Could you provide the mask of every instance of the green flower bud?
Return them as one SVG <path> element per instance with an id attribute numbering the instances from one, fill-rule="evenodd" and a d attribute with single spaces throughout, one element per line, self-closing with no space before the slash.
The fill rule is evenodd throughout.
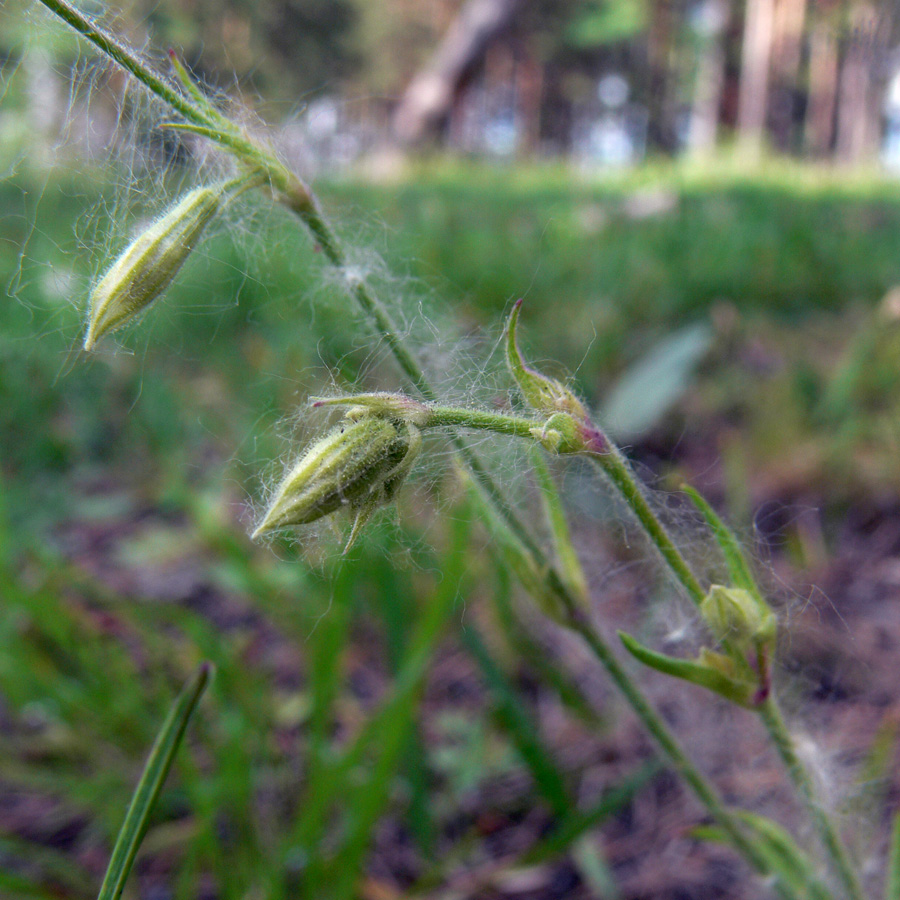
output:
<path id="1" fill-rule="evenodd" d="M 560 412 L 550 416 L 542 426 L 531 429 L 531 433 L 535 440 L 547 451 L 557 454 L 577 453 L 585 449 L 587 438 L 584 426 L 568 413 Z"/>
<path id="2" fill-rule="evenodd" d="M 346 418 L 355 419 L 371 415 L 407 422 L 420 427 L 428 426 L 431 415 L 431 411 L 428 405 L 400 393 L 382 392 L 365 393 L 327 398 L 312 398 L 312 404 L 314 408 L 326 406 L 348 406 L 352 407 L 346 414 Z"/>
<path id="3" fill-rule="evenodd" d="M 351 421 L 346 421 L 309 447 L 283 480 L 253 537 L 282 528 L 307 524 L 347 506 L 358 515 L 351 542 L 362 523 L 376 508 L 392 501 L 409 472 L 421 447 L 421 432 L 412 423 L 400 423 L 376 416 L 367 416 Z"/>
<path id="4" fill-rule="evenodd" d="M 506 350 L 508 366 L 528 406 L 540 412 L 549 415 L 556 413 L 567 413 L 579 422 L 588 423 L 589 419 L 588 413 L 581 402 L 574 393 L 559 381 L 536 371 L 525 364 L 521 356 L 517 343 L 516 331 L 522 300 L 518 300 L 508 320 Z"/>
<path id="5" fill-rule="evenodd" d="M 122 253 L 94 287 L 90 299 L 87 333 L 84 342 L 84 350 L 91 350 L 102 336 L 131 320 L 157 298 L 171 282 L 189 255 L 202 232 L 219 208 L 223 192 L 221 187 L 199 187 L 191 191 L 171 209 L 140 234 Z"/>
<path id="6" fill-rule="evenodd" d="M 710 630 L 717 639 L 731 643 L 744 653 L 756 653 L 760 650 L 770 648 L 775 643 L 777 624 L 775 614 L 766 603 L 746 589 L 712 585 L 700 607 L 700 611 Z"/>

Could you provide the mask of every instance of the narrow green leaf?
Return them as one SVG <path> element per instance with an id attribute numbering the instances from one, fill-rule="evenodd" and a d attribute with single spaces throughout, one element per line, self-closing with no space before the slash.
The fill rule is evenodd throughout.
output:
<path id="1" fill-rule="evenodd" d="M 692 660 L 673 657 L 651 650 L 626 633 L 619 631 L 618 635 L 624 646 L 634 657 L 647 666 L 663 673 L 692 683 L 712 691 L 741 706 L 749 707 L 756 687 L 750 682 L 729 676 L 721 668 L 710 665 L 711 661 L 721 662 L 723 666 L 729 662 L 727 658 L 708 653 L 705 660 Z"/>
<path id="2" fill-rule="evenodd" d="M 755 843 L 765 856 L 772 871 L 787 889 L 803 900 L 833 900 L 832 895 L 817 876 L 815 868 L 807 855 L 782 826 L 767 817 L 744 810 L 738 810 L 733 813 L 750 831 Z M 692 830 L 692 835 L 698 839 L 731 845 L 730 838 L 717 826 L 703 826 Z"/>
<path id="3" fill-rule="evenodd" d="M 292 846 L 301 849 L 310 863 L 304 872 L 303 897 L 321 897 L 326 892 L 334 900 L 351 896 L 359 874 L 361 863 L 378 817 L 390 797 L 396 772 L 413 731 L 420 695 L 438 642 L 460 594 L 460 582 L 465 576 L 471 526 L 468 519 L 455 519 L 452 547 L 445 558 L 441 581 L 435 594 L 414 623 L 390 693 L 376 713 L 367 721 L 346 751 L 329 766 L 320 768 L 316 782 L 309 782 L 293 837 Z M 336 805 L 343 817 L 344 840 L 329 859 L 320 846 L 328 827 L 328 813 Z"/>
<path id="4" fill-rule="evenodd" d="M 886 878 L 885 891 L 885 900 L 900 900 L 900 812 L 897 812 L 893 819 Z"/>
<path id="5" fill-rule="evenodd" d="M 531 773 L 538 788 L 557 815 L 566 816 L 574 806 L 566 786 L 563 774 L 554 761 L 551 754 L 538 738 L 536 724 L 522 703 L 518 694 L 491 656 L 474 627 L 470 625 L 461 631 L 461 640 L 480 668 L 495 702 L 497 713 L 502 724 L 508 732 L 521 758 Z"/>
<path id="6" fill-rule="evenodd" d="M 636 772 L 603 794 L 602 798 L 592 807 L 584 811 L 574 810 L 545 838 L 525 853 L 518 865 L 524 866 L 535 865 L 553 857 L 566 849 L 590 830 L 597 827 L 624 808 L 633 798 L 660 770 L 661 766 L 658 760 L 652 759 L 640 767 Z"/>
<path id="7" fill-rule="evenodd" d="M 169 56 L 171 65 L 180 83 L 200 107 L 212 118 L 224 121 L 224 117 L 215 107 L 210 100 L 204 93 L 188 71 L 186 67 L 173 50 L 169 50 Z"/>
<path id="8" fill-rule="evenodd" d="M 119 900 L 131 870 L 141 842 L 146 832 L 151 811 L 158 798 L 183 737 L 189 720 L 211 677 L 212 667 L 210 663 L 203 663 L 173 704 L 149 756 L 118 835 L 109 865 L 97 900 Z"/>
<path id="9" fill-rule="evenodd" d="M 502 554 L 494 548 L 493 557 L 497 562 L 495 568 L 496 586 L 490 593 L 498 624 L 510 648 L 533 666 L 543 683 L 554 690 L 563 704 L 585 724 L 599 733 L 607 728 L 608 722 L 585 695 L 578 683 L 571 675 L 538 640 L 533 637 L 514 611 L 511 593 L 511 581 L 514 576 L 508 567 L 502 564 Z"/>
<path id="10" fill-rule="evenodd" d="M 159 127 L 174 130 L 188 132 L 208 138 L 214 142 L 219 144 L 231 146 L 233 142 L 232 136 L 218 128 L 185 122 L 166 121 L 159 124 Z"/>
<path id="11" fill-rule="evenodd" d="M 736 537 L 701 494 L 689 485 L 684 485 L 683 489 L 699 511 L 710 528 L 724 556 L 733 585 L 749 591 L 757 598 L 761 596 L 747 559 Z"/>
<path id="12" fill-rule="evenodd" d="M 591 895 L 598 900 L 621 900 L 622 895 L 618 888 L 609 865 L 599 844 L 588 836 L 580 838 L 572 847 L 570 854 L 582 879 L 591 891 Z"/>
<path id="13" fill-rule="evenodd" d="M 568 585 L 577 596 L 587 603 L 588 597 L 587 579 L 577 553 L 571 539 L 571 534 L 561 499 L 547 461 L 547 454 L 539 447 L 533 447 L 530 455 L 532 464 L 536 474 L 545 518 L 552 535 L 557 558 Z"/>
<path id="14" fill-rule="evenodd" d="M 653 428 L 682 396 L 690 385 L 695 369 L 713 343 L 714 333 L 707 324 L 687 325 L 652 346 L 645 354 L 626 370 L 606 396 L 599 417 L 615 441 L 620 444 L 632 442 Z"/>

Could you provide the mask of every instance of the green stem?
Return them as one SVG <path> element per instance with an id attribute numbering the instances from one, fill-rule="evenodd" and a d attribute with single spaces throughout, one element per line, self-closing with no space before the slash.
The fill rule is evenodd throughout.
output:
<path id="1" fill-rule="evenodd" d="M 198 106 L 189 100 L 170 82 L 143 62 L 138 55 L 124 45 L 90 17 L 82 13 L 66 0 L 40 0 L 47 8 L 130 73 L 161 99 L 192 123 L 209 126 L 217 124 Z"/>
<path id="2" fill-rule="evenodd" d="M 582 452 L 604 472 L 637 518 L 645 533 L 660 553 L 668 567 L 696 605 L 702 604 L 706 593 L 665 527 L 650 507 L 643 490 L 621 453 L 608 442 L 610 449 L 604 452 L 587 451 Z M 543 425 L 541 421 L 495 412 L 457 407 L 431 406 L 428 426 L 452 426 L 486 430 L 505 435 L 533 440 Z"/>
<path id="3" fill-rule="evenodd" d="M 621 453 L 611 443 L 609 451 L 601 453 L 590 451 L 585 454 L 604 472 L 637 518 L 645 533 L 658 550 L 674 576 L 684 588 L 697 607 L 703 602 L 706 593 L 666 529 L 649 505 L 642 489 Z"/>
<path id="4" fill-rule="evenodd" d="M 713 818 L 727 835 L 735 848 L 760 875 L 771 875 L 770 866 L 764 855 L 746 835 L 705 776 L 694 766 L 660 716 L 648 703 L 643 694 L 612 652 L 608 645 L 596 632 L 592 626 L 576 616 L 569 626 L 579 634 L 602 664 L 611 679 L 625 697 L 638 718 L 678 773 L 689 786 Z M 779 880 L 773 885 L 782 898 L 791 898 L 795 894 Z"/>
<path id="5" fill-rule="evenodd" d="M 543 423 L 541 421 L 499 413 L 475 409 L 434 405 L 428 407 L 429 415 L 426 426 L 433 427 L 449 426 L 484 430 L 499 434 L 534 440 L 534 430 L 539 431 Z"/>
<path id="6" fill-rule="evenodd" d="M 852 900 L 862 900 L 861 888 L 842 841 L 832 821 L 818 801 L 811 777 L 796 753 L 792 738 L 774 697 L 770 696 L 758 712 L 795 788 L 799 795 L 828 854 L 831 866 Z M 641 487 L 619 450 L 609 443 L 610 449 L 602 453 L 591 451 L 584 452 L 606 475 L 637 518 L 645 533 L 657 549 L 673 574 L 697 606 L 704 600 L 705 592 L 666 529 L 648 504 Z M 452 425 L 484 429 L 511 436 L 534 438 L 534 429 L 541 427 L 539 422 L 498 413 L 447 407 L 434 407 L 429 425 Z M 605 645 L 601 648 L 593 639 L 588 641 L 614 681 L 626 696 L 646 727 L 658 740 L 668 756 L 684 774 L 676 756 L 681 748 L 664 745 L 656 731 L 655 717 L 646 719 L 637 709 L 644 702 L 641 693 L 631 696 L 628 680 L 613 657 L 605 658 L 602 651 L 609 652 Z M 709 802 L 691 776 L 684 776 L 712 813 Z"/>
<path id="7" fill-rule="evenodd" d="M 817 798 L 817 791 L 808 770 L 798 756 L 793 738 L 786 724 L 776 699 L 771 695 L 758 710 L 777 752 L 789 774 L 825 848 L 830 866 L 840 881 L 850 900 L 864 900 L 864 893 L 845 846 L 833 822 Z"/>

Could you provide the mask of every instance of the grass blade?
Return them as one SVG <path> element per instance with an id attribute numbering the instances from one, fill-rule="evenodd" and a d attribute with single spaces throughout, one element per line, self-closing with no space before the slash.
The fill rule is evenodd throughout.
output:
<path id="1" fill-rule="evenodd" d="M 793 839 L 788 831 L 769 818 L 744 810 L 734 812 L 745 824 L 758 848 L 766 856 L 772 871 L 789 892 L 803 900 L 834 900 L 833 896 L 819 879 L 814 866 L 807 855 Z M 718 826 L 710 825 L 692 829 L 692 835 L 697 839 L 726 844 L 732 843 Z"/>
<path id="2" fill-rule="evenodd" d="M 189 720 L 210 679 L 213 667 L 208 663 L 203 663 L 175 701 L 152 749 L 118 835 L 111 859 L 98 896 L 98 900 L 119 900 L 132 867 L 138 850 L 147 829 L 150 814 L 158 797 L 182 739 Z"/>
<path id="3" fill-rule="evenodd" d="M 531 773 L 539 790 L 550 805 L 556 815 L 563 817 L 567 815 L 574 805 L 569 795 L 563 774 L 556 765 L 551 754 L 538 738 L 536 725 L 522 703 L 515 689 L 493 659 L 473 626 L 469 625 L 460 634 L 462 642 L 479 667 L 490 691 L 494 698 L 495 710 L 502 724 L 509 734 L 517 751 Z"/>
<path id="4" fill-rule="evenodd" d="M 893 818 L 885 888 L 885 900 L 900 900 L 900 811 Z"/>
<path id="5" fill-rule="evenodd" d="M 699 492 L 689 485 L 684 485 L 682 488 L 709 526 L 723 554 L 734 586 L 748 590 L 757 597 L 761 596 L 750 566 L 738 540 L 721 518 L 717 514 L 709 503 Z"/>

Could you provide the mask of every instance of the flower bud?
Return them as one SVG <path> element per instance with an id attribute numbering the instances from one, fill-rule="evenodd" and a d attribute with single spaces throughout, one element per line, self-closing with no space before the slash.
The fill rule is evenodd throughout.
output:
<path id="1" fill-rule="evenodd" d="M 408 474 L 421 447 L 421 433 L 416 426 L 371 415 L 342 423 L 308 449 L 283 480 L 253 537 L 282 528 L 311 523 L 345 506 L 357 513 L 357 528 L 377 507 L 391 502 Z"/>
<path id="2" fill-rule="evenodd" d="M 223 192 L 221 187 L 201 187 L 191 191 L 172 208 L 147 228 L 125 249 L 95 286 L 90 297 L 88 327 L 84 342 L 84 350 L 91 350 L 102 336 L 126 323 L 149 305 L 171 282 L 189 255 L 203 230 L 218 210 Z"/>
<path id="3" fill-rule="evenodd" d="M 730 642 L 746 654 L 773 646 L 775 641 L 777 624 L 775 615 L 768 605 L 743 588 L 725 587 L 721 585 L 712 585 L 700 607 L 700 612 L 714 636 L 719 640 Z"/>
<path id="4" fill-rule="evenodd" d="M 531 429 L 531 433 L 535 440 L 546 450 L 552 453 L 559 454 L 578 453 L 586 448 L 588 437 L 584 425 L 576 420 L 571 414 L 559 412 L 550 416 L 542 426 Z"/>
<path id="5" fill-rule="evenodd" d="M 312 405 L 316 408 L 326 406 L 351 406 L 345 418 L 356 419 L 371 415 L 407 422 L 420 427 L 428 426 L 431 415 L 431 410 L 428 405 L 401 393 L 381 392 L 365 393 L 327 398 L 312 398 Z"/>
<path id="6" fill-rule="evenodd" d="M 540 373 L 526 365 L 522 359 L 517 343 L 516 331 L 522 300 L 518 300 L 508 320 L 506 353 L 508 365 L 512 375 L 518 385 L 527 404 L 536 411 L 549 415 L 556 413 L 567 413 L 579 422 L 588 423 L 589 419 L 588 413 L 576 395 L 558 380 Z"/>

